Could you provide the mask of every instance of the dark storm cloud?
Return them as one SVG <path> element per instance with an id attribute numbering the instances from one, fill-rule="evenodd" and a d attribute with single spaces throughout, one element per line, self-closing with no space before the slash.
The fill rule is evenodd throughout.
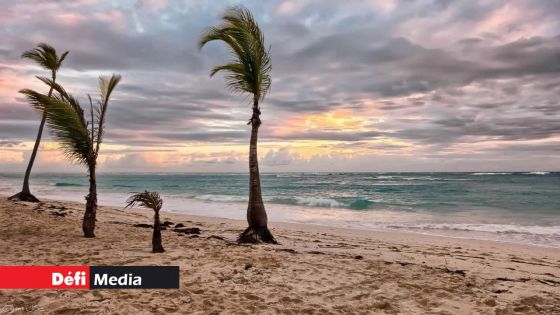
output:
<path id="1" fill-rule="evenodd" d="M 0 137 L 10 141 L 17 141 L 25 139 L 33 138 L 34 134 L 36 136 L 39 121 L 0 121 Z"/>
<path id="2" fill-rule="evenodd" d="M 560 118 L 519 117 L 521 118 L 500 118 L 484 121 L 485 120 L 478 121 L 473 118 L 455 118 L 443 120 L 430 121 L 425 128 L 413 128 L 400 130 L 390 134 L 398 138 L 413 140 L 425 143 L 446 144 L 472 142 L 472 137 L 480 137 L 481 140 L 507 140 L 511 141 L 520 140 L 546 139 L 554 135 L 560 134 Z"/>

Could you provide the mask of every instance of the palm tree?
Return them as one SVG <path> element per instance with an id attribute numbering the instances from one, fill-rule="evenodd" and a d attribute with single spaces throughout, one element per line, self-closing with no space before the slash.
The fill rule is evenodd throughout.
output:
<path id="1" fill-rule="evenodd" d="M 22 54 L 22 58 L 27 58 L 34 61 L 43 68 L 51 71 L 52 82 L 56 82 L 56 75 L 62 63 L 69 52 L 67 51 L 63 53 L 59 58 L 56 51 L 52 46 L 41 42 L 36 48 L 26 51 Z M 33 149 L 26 171 L 23 183 L 22 191 L 8 198 L 11 200 L 18 200 L 32 202 L 40 202 L 30 191 L 29 182 L 31 172 L 38 150 L 41 140 L 46 118 L 46 115 L 43 113 L 36 139 Z M 51 86 L 47 95 L 51 97 L 53 90 Z"/>
<path id="2" fill-rule="evenodd" d="M 163 202 L 160 196 L 157 192 L 152 192 L 145 191 L 145 192 L 136 194 L 128 198 L 126 202 L 127 203 L 126 207 L 131 207 L 137 205 L 148 208 L 152 209 L 154 212 L 154 223 L 153 227 L 152 248 L 152 253 L 161 253 L 165 252 L 165 251 L 162 245 L 161 230 L 161 225 L 160 221 L 159 212 L 162 208 Z"/>
<path id="3" fill-rule="evenodd" d="M 44 95 L 29 89 L 25 89 L 20 91 L 36 109 L 42 111 L 53 136 L 59 140 L 61 147 L 68 158 L 88 168 L 89 182 L 89 193 L 86 197 L 86 206 L 82 227 L 85 237 L 95 237 L 94 231 L 95 227 L 97 204 L 96 175 L 96 167 L 100 146 L 103 140 L 105 119 L 110 97 L 114 89 L 122 77 L 113 73 L 112 77 L 99 77 L 100 99 L 94 107 L 90 94 L 88 97 L 90 105 L 89 111 L 90 115 L 89 122 L 85 117 L 84 112 L 77 99 L 65 91 L 63 87 L 49 79 L 41 78 L 41 80 L 52 87 L 59 94 L 54 96 Z"/>
<path id="4" fill-rule="evenodd" d="M 263 100 L 271 85 L 270 73 L 271 69 L 271 61 L 269 53 L 264 44 L 264 37 L 258 25 L 254 19 L 250 11 L 243 7 L 239 6 L 230 8 L 225 12 L 222 18 L 224 22 L 221 26 L 208 28 L 199 39 L 200 50 L 206 43 L 217 40 L 222 41 L 228 45 L 234 57 L 229 63 L 216 66 L 210 72 L 211 77 L 220 71 L 224 71 L 228 86 L 231 91 L 237 93 L 247 93 L 252 96 L 252 115 L 248 123 L 251 127 L 249 158 L 249 169 L 250 173 L 249 186 L 249 199 L 247 211 L 248 228 L 239 236 L 238 241 L 244 243 L 255 243 L 260 242 L 277 243 L 267 227 L 267 216 L 262 198 L 260 179 L 257 155 L 257 148 L 258 130 L 261 124 L 259 101 Z"/>

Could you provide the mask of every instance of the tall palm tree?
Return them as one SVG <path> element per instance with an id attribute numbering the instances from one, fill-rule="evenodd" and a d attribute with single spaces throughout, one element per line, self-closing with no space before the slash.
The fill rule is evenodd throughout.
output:
<path id="1" fill-rule="evenodd" d="M 259 101 L 263 100 L 271 85 L 270 73 L 271 69 L 271 62 L 269 51 L 265 48 L 264 37 L 258 25 L 254 19 L 250 11 L 243 7 L 239 6 L 227 9 L 222 17 L 223 25 L 208 28 L 199 39 L 200 50 L 206 43 L 218 40 L 228 45 L 234 57 L 229 63 L 216 66 L 210 72 L 211 77 L 220 71 L 224 71 L 228 86 L 231 91 L 237 93 L 247 93 L 252 96 L 252 115 L 248 123 L 251 127 L 249 158 L 249 169 L 250 173 L 249 186 L 249 199 L 247 211 L 248 228 L 239 236 L 238 241 L 244 243 L 255 243 L 260 242 L 277 243 L 267 227 L 267 216 L 262 198 L 260 179 L 257 155 L 257 148 L 258 130 L 261 124 Z"/>
<path id="2" fill-rule="evenodd" d="M 49 79 L 41 78 L 44 82 L 52 87 L 59 94 L 54 96 L 44 95 L 29 89 L 25 89 L 20 91 L 36 109 L 42 111 L 53 136 L 59 140 L 61 147 L 68 158 L 81 164 L 88 168 L 89 182 L 89 193 L 86 197 L 86 206 L 82 227 L 85 237 L 95 237 L 94 233 L 97 205 L 96 174 L 96 167 L 100 146 L 103 140 L 105 119 L 110 97 L 114 89 L 122 77 L 113 73 L 112 77 L 99 77 L 100 98 L 95 107 L 89 94 L 88 97 L 90 105 L 89 111 L 90 117 L 87 121 L 84 112 L 77 99 L 65 91 L 63 87 Z"/>
<path id="3" fill-rule="evenodd" d="M 63 53 L 59 58 L 56 51 L 52 46 L 41 42 L 36 48 L 26 51 L 22 54 L 22 58 L 27 58 L 34 61 L 43 68 L 51 71 L 51 78 L 54 83 L 56 80 L 56 75 L 62 63 L 69 52 L 67 51 Z M 26 171 L 23 183 L 22 191 L 8 198 L 11 200 L 17 200 L 33 202 L 40 202 L 30 191 L 29 182 L 31 172 L 38 150 L 41 140 L 46 118 L 46 115 L 43 113 L 36 139 L 33 149 Z M 53 89 L 51 86 L 48 93 L 48 97 L 52 95 Z"/>
<path id="4" fill-rule="evenodd" d="M 159 211 L 162 209 L 163 202 L 160 196 L 157 192 L 150 192 L 147 191 L 133 195 L 127 199 L 126 203 L 127 203 L 126 207 L 131 207 L 137 205 L 148 208 L 152 209 L 154 212 L 154 223 L 153 227 L 152 248 L 152 253 L 161 253 L 165 252 L 165 251 L 162 245 L 161 230 L 161 224 L 159 215 Z"/>

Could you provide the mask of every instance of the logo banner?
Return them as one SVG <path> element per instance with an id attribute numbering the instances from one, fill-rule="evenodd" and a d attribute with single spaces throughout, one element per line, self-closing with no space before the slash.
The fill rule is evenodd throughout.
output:
<path id="1" fill-rule="evenodd" d="M 0 289 L 51 289 L 74 290 L 101 289 L 179 289 L 179 266 L 173 266 L 0 266 Z"/>

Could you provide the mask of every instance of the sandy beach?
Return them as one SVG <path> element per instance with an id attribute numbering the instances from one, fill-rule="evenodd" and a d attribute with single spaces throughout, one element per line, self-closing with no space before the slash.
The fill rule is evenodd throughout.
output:
<path id="1" fill-rule="evenodd" d="M 134 224 L 151 224 L 151 212 L 146 210 L 102 207 L 98 210 L 96 239 L 83 238 L 80 226 L 83 204 L 46 200 L 38 204 L 6 201 L 4 196 L 0 202 L 0 222 L 2 228 L 0 265 L 179 265 L 181 270 L 180 290 L 101 290 L 79 291 L 13 290 L 0 291 L 0 302 L 4 313 L 13 310 L 17 313 L 58 313 L 145 314 L 152 313 L 237 314 L 255 313 L 266 314 L 513 314 L 560 314 L 560 250 L 552 248 L 430 236 L 403 232 L 365 231 L 271 222 L 270 226 L 281 245 L 238 245 L 233 241 L 246 224 L 240 221 L 162 212 L 162 221 L 169 221 L 163 235 L 163 245 L 167 251 L 162 254 L 151 254 L 151 229 Z"/>

